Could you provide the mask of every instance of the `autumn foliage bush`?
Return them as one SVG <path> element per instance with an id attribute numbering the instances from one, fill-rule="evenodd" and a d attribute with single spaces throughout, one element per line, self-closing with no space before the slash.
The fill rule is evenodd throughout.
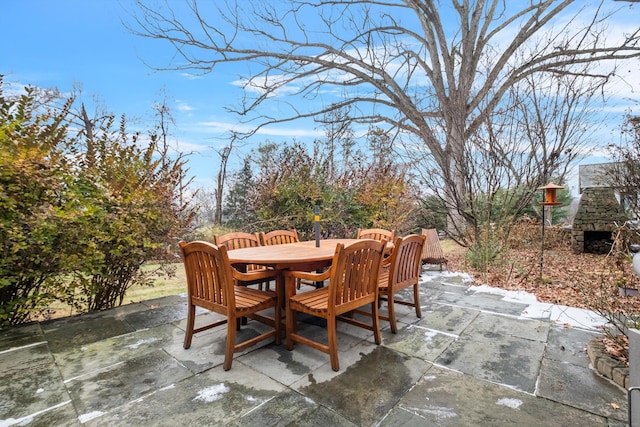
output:
<path id="1" fill-rule="evenodd" d="M 34 318 L 46 317 L 48 304 L 53 301 L 63 301 L 81 312 L 110 308 L 122 303 L 125 291 L 135 284 L 150 284 L 149 275 L 140 268 L 145 261 L 157 258 L 160 249 L 171 244 L 189 218 L 183 218 L 184 208 L 177 202 L 176 191 L 181 181 L 183 163 L 180 157 L 169 158 L 159 145 L 159 140 L 152 135 L 147 145 L 138 144 L 127 135 L 123 117 L 119 129 L 113 129 L 113 116 L 109 117 L 91 136 L 72 130 L 71 111 L 73 99 L 68 100 L 62 107 L 40 103 L 36 93 L 29 88 L 22 97 L 4 97 L 0 78 L 0 251 L 0 326 L 24 323 Z"/>
<path id="2" fill-rule="evenodd" d="M 300 142 L 276 144 L 272 143 L 261 144 L 250 156 L 251 173 L 247 170 L 230 188 L 230 194 L 225 211 L 225 224 L 249 232 L 282 228 L 286 229 L 297 228 L 301 240 L 313 239 L 315 205 L 319 204 L 322 237 L 355 237 L 358 228 L 377 228 L 394 229 L 403 233 L 421 230 L 416 218 L 421 210 L 418 201 L 419 192 L 414 183 L 410 165 L 392 151 L 392 140 L 381 130 L 372 129 L 367 136 L 368 148 L 356 147 L 350 138 L 338 141 L 334 138 L 328 141 L 316 140 L 311 148 Z"/>

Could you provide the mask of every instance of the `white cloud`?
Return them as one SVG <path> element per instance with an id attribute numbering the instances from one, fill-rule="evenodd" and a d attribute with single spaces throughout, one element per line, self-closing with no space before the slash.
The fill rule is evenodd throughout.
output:
<path id="1" fill-rule="evenodd" d="M 196 109 L 190 105 L 186 102 L 184 101 L 178 100 L 176 101 L 177 105 L 177 109 L 180 111 L 187 111 L 185 112 L 193 111 Z"/>
<path id="2" fill-rule="evenodd" d="M 211 148 L 208 146 L 200 144 L 190 142 L 184 139 L 169 136 L 168 143 L 169 147 L 177 153 L 196 153 L 205 151 L 209 151 Z M 137 135 L 136 144 L 140 147 L 145 147 L 149 145 L 150 141 L 149 136 L 145 133 L 141 133 Z M 132 139 L 133 134 L 129 135 Z"/>
<path id="3" fill-rule="evenodd" d="M 264 77 L 261 76 L 255 77 L 249 80 L 243 79 L 232 81 L 231 84 L 238 87 L 243 88 L 245 92 L 256 94 L 260 96 L 264 94 L 267 90 L 266 88 L 271 88 L 275 86 L 279 86 L 277 90 L 270 94 L 271 97 L 292 95 L 299 92 L 300 88 L 298 85 L 299 80 L 296 80 L 296 84 L 287 84 L 286 80 L 290 78 L 289 76 L 282 74 L 272 75 Z"/>
<path id="4" fill-rule="evenodd" d="M 210 146 L 194 143 L 183 140 L 174 139 L 172 142 L 172 146 L 176 148 L 176 150 L 180 152 L 187 153 L 193 152 L 194 153 L 211 150 Z"/>
<path id="5" fill-rule="evenodd" d="M 256 135 L 290 137 L 321 137 L 325 134 L 322 130 L 306 128 L 285 128 L 273 126 L 267 126 L 260 129 L 256 133 Z M 199 122 L 198 125 L 204 127 L 213 132 L 230 132 L 247 133 L 255 129 L 249 125 L 227 122 L 211 121 Z"/>
<path id="6" fill-rule="evenodd" d="M 10 97 L 19 96 L 25 93 L 27 86 L 21 83 L 5 81 L 3 84 L 3 91 L 5 95 Z"/>
<path id="7" fill-rule="evenodd" d="M 202 77 L 204 76 L 190 73 L 181 73 L 180 76 L 184 77 L 189 80 L 198 80 L 204 78 Z"/>

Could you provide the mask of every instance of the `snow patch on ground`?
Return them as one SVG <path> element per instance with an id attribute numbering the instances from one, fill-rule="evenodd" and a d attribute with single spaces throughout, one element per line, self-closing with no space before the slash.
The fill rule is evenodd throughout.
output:
<path id="1" fill-rule="evenodd" d="M 199 391 L 197 396 L 192 400 L 201 400 L 207 403 L 210 403 L 221 399 L 225 393 L 229 392 L 231 390 L 223 383 L 221 383 L 216 385 L 205 388 Z"/>
<path id="2" fill-rule="evenodd" d="M 468 288 L 468 292 L 476 292 L 487 293 L 502 296 L 504 301 L 526 304 L 528 305 L 521 313 L 520 318 L 527 319 L 548 319 L 554 322 L 574 327 L 592 330 L 598 330 L 608 322 L 605 319 L 593 311 L 584 309 L 555 304 L 539 302 L 534 294 L 523 291 L 506 290 L 485 285 L 473 286 Z"/>
<path id="3" fill-rule="evenodd" d="M 86 413 L 79 416 L 78 417 L 78 421 L 79 419 L 80 423 L 85 423 L 91 420 L 99 417 L 105 414 L 101 411 L 91 411 L 93 412 Z"/>
<path id="4" fill-rule="evenodd" d="M 434 273 L 424 272 L 421 275 L 421 281 L 431 281 L 436 279 L 447 278 L 461 278 L 463 283 L 473 283 L 473 278 L 469 274 L 465 273 L 444 271 L 442 272 L 438 272 Z"/>
<path id="5" fill-rule="evenodd" d="M 160 391 L 164 391 L 174 389 L 176 388 L 175 384 L 171 384 L 167 386 L 160 389 L 158 390 Z"/>
<path id="6" fill-rule="evenodd" d="M 51 411 L 71 403 L 71 399 L 58 404 L 44 409 L 20 418 L 16 419 L 14 418 L 0 419 L 0 427 L 7 427 L 17 425 L 29 425 L 34 421 L 36 417 L 49 411 Z"/>
<path id="7" fill-rule="evenodd" d="M 140 347 L 142 345 L 152 343 L 159 340 L 159 338 L 150 338 L 146 339 L 139 339 L 136 343 L 128 345 L 127 347 L 132 349 L 136 349 Z"/>
<path id="8" fill-rule="evenodd" d="M 415 408 L 409 407 L 405 408 L 405 409 L 414 413 L 419 414 L 423 416 L 427 415 L 436 417 L 438 420 L 442 420 L 456 417 L 458 416 L 451 408 L 445 407 L 432 406 L 427 408 Z"/>
<path id="9" fill-rule="evenodd" d="M 438 332 L 434 331 L 426 331 L 425 333 L 424 331 L 424 336 L 425 342 L 433 341 L 432 340 L 433 338 L 437 336 L 438 336 Z"/>
<path id="10" fill-rule="evenodd" d="M 513 398 L 501 398 L 495 403 L 498 405 L 505 406 L 513 409 L 517 409 L 524 403 L 521 400 Z"/>

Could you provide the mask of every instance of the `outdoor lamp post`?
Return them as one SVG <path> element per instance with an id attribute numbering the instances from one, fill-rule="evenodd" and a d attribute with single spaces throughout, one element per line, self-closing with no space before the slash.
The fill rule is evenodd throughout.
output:
<path id="1" fill-rule="evenodd" d="M 557 201 L 557 189 L 562 189 L 565 187 L 554 184 L 555 183 L 549 182 L 547 185 L 539 187 L 538 190 L 543 190 L 543 200 L 540 204 L 542 205 L 542 223 L 541 246 L 540 273 L 540 280 L 542 284 L 543 272 L 544 250 L 544 244 L 545 216 L 545 211 L 547 206 L 558 206 L 563 203 Z"/>
<path id="2" fill-rule="evenodd" d="M 316 201 L 315 205 L 314 214 L 314 227 L 315 241 L 315 245 L 316 247 L 320 247 L 320 202 Z"/>

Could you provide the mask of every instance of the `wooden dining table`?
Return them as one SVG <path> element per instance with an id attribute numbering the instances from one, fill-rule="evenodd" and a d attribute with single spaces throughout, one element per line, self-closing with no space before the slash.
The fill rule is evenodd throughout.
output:
<path id="1" fill-rule="evenodd" d="M 331 265 L 336 248 L 339 243 L 346 245 L 359 241 L 357 239 L 325 239 L 318 241 L 320 246 L 316 247 L 316 240 L 276 245 L 260 246 L 229 250 L 228 255 L 230 263 L 237 267 L 241 267 L 251 264 L 263 265 L 278 270 L 314 271 Z M 285 287 L 283 275 L 279 275 L 276 284 L 276 289 L 284 300 L 296 293 L 295 287 Z"/>
<path id="2" fill-rule="evenodd" d="M 316 241 L 308 241 L 275 245 L 260 246 L 229 250 L 228 253 L 229 260 L 232 264 L 237 265 L 257 264 L 275 268 L 279 270 L 296 270 L 309 271 L 330 265 L 336 250 L 337 244 L 341 243 L 347 245 L 359 241 L 356 239 L 325 239 L 319 241 L 319 247 L 316 247 Z"/>

